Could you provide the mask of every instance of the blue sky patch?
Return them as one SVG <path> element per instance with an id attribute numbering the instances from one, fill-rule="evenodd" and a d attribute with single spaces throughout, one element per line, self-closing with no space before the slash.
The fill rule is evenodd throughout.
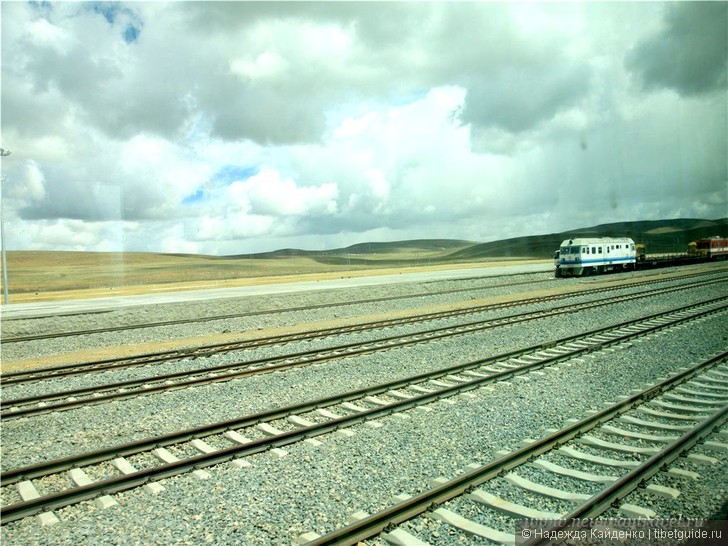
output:
<path id="1" fill-rule="evenodd" d="M 93 2 L 88 4 L 87 9 L 103 16 L 110 25 L 114 25 L 120 18 L 128 21 L 122 33 L 122 37 L 127 44 L 132 43 L 137 41 L 141 32 L 142 27 L 142 23 L 138 16 L 134 11 L 118 2 Z"/>
<path id="2" fill-rule="evenodd" d="M 204 189 L 200 188 L 193 194 L 186 196 L 182 201 L 182 205 L 193 205 L 201 202 L 205 199 L 206 195 Z"/>
<path id="3" fill-rule="evenodd" d="M 259 173 L 259 168 L 256 166 L 225 165 L 214 174 L 212 178 L 213 183 L 217 186 L 227 186 L 236 181 L 245 180 Z"/>
<path id="4" fill-rule="evenodd" d="M 423 99 L 427 96 L 430 91 L 429 89 L 419 89 L 407 94 L 401 95 L 396 95 L 390 98 L 389 103 L 394 106 L 401 106 L 411 104 Z"/>
<path id="5" fill-rule="evenodd" d="M 126 43 L 136 42 L 142 29 L 133 25 L 128 25 L 124 31 L 123 36 Z"/>
<path id="6" fill-rule="evenodd" d="M 117 2 L 91 2 L 88 7 L 91 10 L 103 16 L 109 24 L 113 24 L 115 21 L 118 14 L 126 9 Z"/>

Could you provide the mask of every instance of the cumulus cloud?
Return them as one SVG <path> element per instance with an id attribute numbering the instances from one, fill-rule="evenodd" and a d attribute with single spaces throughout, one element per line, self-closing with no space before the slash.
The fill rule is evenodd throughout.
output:
<path id="1" fill-rule="evenodd" d="M 649 90 L 667 88 L 687 96 L 716 91 L 726 92 L 728 61 L 728 5 L 724 2 L 677 2 L 666 7 L 664 26 L 658 34 L 642 40 L 626 58 L 627 66 L 640 77 L 645 88 Z"/>
<path id="2" fill-rule="evenodd" d="M 3 164 L 3 196 L 10 242 L 13 247 L 166 250 L 232 254 L 280 247 L 346 245 L 371 238 L 446 237 L 483 240 L 621 219 L 647 219 L 684 214 L 722 216 L 726 208 L 726 9 L 723 3 L 524 4 L 448 2 L 406 3 L 325 2 L 39 3 L 3 2 L 2 9 L 2 144 L 15 152 Z"/>

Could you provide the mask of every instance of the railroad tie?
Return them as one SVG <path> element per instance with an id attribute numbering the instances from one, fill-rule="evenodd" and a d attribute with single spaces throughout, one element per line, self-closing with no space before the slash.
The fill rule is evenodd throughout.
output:
<path id="1" fill-rule="evenodd" d="M 341 418 L 341 415 L 332 412 L 326 409 L 321 408 L 316 410 L 316 413 L 328 419 L 337 419 Z"/>
<path id="2" fill-rule="evenodd" d="M 715 380 L 716 379 L 706 378 L 704 375 L 699 378 L 690 382 L 690 386 L 698 386 L 696 387 L 712 390 L 724 391 L 728 391 L 728 387 L 724 386 L 725 381 Z"/>
<path id="3" fill-rule="evenodd" d="M 268 436 L 275 436 L 283 434 L 284 432 L 272 426 L 267 423 L 260 423 L 255 427 Z M 273 448 L 269 449 L 270 453 L 278 457 L 285 457 L 288 453 L 287 451 L 280 448 Z"/>
<path id="4" fill-rule="evenodd" d="M 122 457 L 112 460 L 112 463 L 119 471 L 126 475 L 135 473 L 137 470 L 128 460 Z M 156 482 L 149 482 L 142 487 L 144 491 L 151 494 L 157 494 L 165 490 L 164 486 Z"/>
<path id="5" fill-rule="evenodd" d="M 586 445 L 599 449 L 609 450 L 627 453 L 653 455 L 660 452 L 660 448 L 650 447 L 638 447 L 617 443 L 605 441 L 590 435 L 584 435 L 576 439 L 577 442 Z"/>
<path id="6" fill-rule="evenodd" d="M 710 440 L 703 442 L 702 447 L 705 449 L 724 452 L 728 452 L 728 444 L 721 442 Z"/>
<path id="7" fill-rule="evenodd" d="M 386 394 L 391 397 L 402 400 L 405 400 L 413 398 L 413 395 L 410 395 L 402 392 L 398 390 L 391 390 L 386 393 Z"/>
<path id="8" fill-rule="evenodd" d="M 434 519 L 448 524 L 469 534 L 485 538 L 494 542 L 510 546 L 515 545 L 515 535 L 512 533 L 506 533 L 470 520 L 452 511 L 444 508 L 439 508 L 429 514 Z"/>
<path id="9" fill-rule="evenodd" d="M 293 542 L 294 546 L 301 546 L 316 539 L 320 538 L 321 535 L 314 532 L 308 532 L 303 534 L 296 538 Z"/>
<path id="10" fill-rule="evenodd" d="M 622 422 L 640 426 L 651 429 L 659 430 L 684 432 L 692 429 L 692 427 L 688 425 L 674 425 L 653 421 L 648 421 L 627 415 L 621 415 L 615 420 Z"/>
<path id="11" fill-rule="evenodd" d="M 722 406 L 725 400 L 728 396 L 718 397 L 718 399 L 709 400 L 705 398 L 690 398 L 676 394 L 667 393 L 663 395 L 665 399 L 699 405 L 716 406 Z"/>
<path id="12" fill-rule="evenodd" d="M 666 443 L 670 443 L 680 438 L 674 435 L 666 435 L 660 436 L 636 432 L 609 425 L 603 425 L 599 430 L 604 433 L 610 434 L 623 437 L 638 439 L 654 442 Z"/>
<path id="13" fill-rule="evenodd" d="M 609 484 L 614 482 L 619 478 L 616 476 L 602 475 L 598 475 L 588 472 L 573 469 L 561 466 L 542 459 L 539 459 L 530 464 L 536 467 L 561 475 L 584 481 Z"/>
<path id="14" fill-rule="evenodd" d="M 324 408 L 320 408 L 316 410 L 318 414 L 328 419 L 332 419 L 332 420 L 341 418 L 342 416 Z M 354 435 L 353 431 L 346 429 L 340 429 L 333 433 L 333 434 L 340 437 L 350 437 Z M 354 405 L 347 402 L 347 403 L 340 404 L 344 407 L 348 407 L 347 405 L 357 408 L 359 407 Z M 359 412 L 367 410 L 363 408 L 359 408 Z"/>
<path id="15" fill-rule="evenodd" d="M 375 396 L 368 396 L 364 398 L 364 401 L 376 406 L 386 406 L 390 405 L 390 403 L 381 399 Z"/>
<path id="16" fill-rule="evenodd" d="M 152 454 L 160 460 L 165 463 L 171 463 L 178 462 L 180 459 L 174 455 L 165 448 L 159 448 L 152 451 Z M 203 469 L 198 469 L 191 472 L 195 477 L 199 479 L 208 479 L 212 476 L 209 472 Z"/>
<path id="17" fill-rule="evenodd" d="M 625 503 L 620 506 L 618 510 L 622 513 L 631 518 L 644 519 L 652 519 L 656 518 L 658 514 L 650 509 L 631 504 Z"/>
<path id="18" fill-rule="evenodd" d="M 87 486 L 93 484 L 93 482 L 89 476 L 80 468 L 73 468 L 68 473 L 72 481 L 79 487 Z M 94 499 L 94 503 L 97 508 L 106 509 L 118 504 L 118 502 L 109 495 L 104 495 Z"/>
<path id="19" fill-rule="evenodd" d="M 419 385 L 414 385 L 407 388 L 424 394 L 428 394 L 434 392 L 434 390 L 423 387 Z"/>
<path id="20" fill-rule="evenodd" d="M 190 443 L 193 447 L 201 453 L 205 454 L 209 454 L 219 450 L 211 446 L 202 439 L 193 439 Z"/>
<path id="21" fill-rule="evenodd" d="M 559 489 L 543 485 L 532 481 L 520 476 L 513 471 L 505 476 L 505 480 L 523 489 L 534 492 L 541 495 L 569 501 L 585 501 L 589 499 L 591 495 L 572 492 Z"/>
<path id="22" fill-rule="evenodd" d="M 728 399 L 728 393 L 724 392 L 714 392 L 717 391 L 724 391 L 728 390 L 717 386 L 704 384 L 695 381 L 691 381 L 684 386 L 675 387 L 675 391 L 677 391 L 705 398 L 712 398 L 722 400 Z M 694 390 L 688 387 L 697 388 L 701 390 Z"/>
<path id="23" fill-rule="evenodd" d="M 694 463 L 704 465 L 712 465 L 718 463 L 718 459 L 705 455 L 697 453 L 689 453 L 686 457 L 687 460 Z"/>
<path id="24" fill-rule="evenodd" d="M 314 422 L 304 418 L 297 415 L 291 415 L 287 417 L 287 421 L 300 428 L 304 428 L 309 427 L 315 425 Z M 322 442 L 314 438 L 308 438 L 303 441 L 307 444 L 316 447 L 322 445 Z"/>
<path id="25" fill-rule="evenodd" d="M 627 468 L 637 467 L 640 463 L 636 461 L 632 461 L 620 460 L 597 456 L 592 455 L 588 453 L 581 452 L 569 446 L 565 446 L 558 449 L 558 452 L 569 457 L 579 460 L 588 461 L 604 466 L 609 466 Z"/>
<path id="26" fill-rule="evenodd" d="M 381 534 L 381 537 L 387 542 L 393 546 L 429 546 L 429 543 L 423 541 L 406 531 L 400 528 L 396 528 L 390 532 Z"/>
<path id="27" fill-rule="evenodd" d="M 361 413 L 367 411 L 367 409 L 363 407 L 359 406 L 356 405 L 350 402 L 344 402 L 340 405 L 347 409 L 356 413 Z"/>
<path id="28" fill-rule="evenodd" d="M 669 476 L 677 478 L 682 478 L 696 480 L 700 479 L 700 474 L 690 471 L 682 469 L 676 468 L 671 468 L 666 472 Z"/>
<path id="29" fill-rule="evenodd" d="M 32 482 L 29 479 L 18 483 L 16 487 L 23 501 L 29 501 L 40 497 L 39 493 Z M 47 511 L 37 515 L 37 520 L 41 526 L 53 525 L 60 521 L 56 515 L 53 512 Z"/>
<path id="30" fill-rule="evenodd" d="M 642 406 L 636 407 L 636 411 L 649 415 L 659 417 L 663 417 L 668 419 L 677 420 L 684 420 L 695 421 L 699 419 L 703 419 L 709 416 L 705 414 L 689 415 L 685 415 L 672 412 L 654 410 L 650 408 Z"/>
<path id="31" fill-rule="evenodd" d="M 248 438 L 243 436 L 234 430 L 230 430 L 222 434 L 231 441 L 238 444 L 243 445 L 251 442 L 252 440 Z M 232 460 L 232 464 L 238 468 L 242 468 L 251 466 L 251 463 L 241 458 L 236 458 Z"/>
<path id="32" fill-rule="evenodd" d="M 348 524 L 356 523 L 356 522 L 361 520 L 364 519 L 370 515 L 366 512 L 364 511 L 358 511 L 354 513 L 349 515 L 346 520 Z"/>
<path id="33" fill-rule="evenodd" d="M 651 400 L 650 403 L 655 406 L 669 410 L 673 410 L 677 412 L 688 413 L 695 413 L 705 415 L 703 412 L 713 410 L 717 411 L 724 404 L 718 404 L 719 407 L 709 408 L 697 408 L 690 406 L 668 402 L 660 400 Z M 715 403 L 712 405 L 715 406 Z"/>
<path id="34" fill-rule="evenodd" d="M 707 382 L 712 390 L 713 389 L 724 391 L 728 389 L 728 379 L 721 377 L 715 377 L 711 375 L 704 375 L 699 378 L 700 381 Z"/>
<path id="35" fill-rule="evenodd" d="M 509 501 L 480 489 L 478 489 L 466 495 L 467 497 L 477 502 L 485 505 L 495 510 L 511 516 L 533 519 L 556 520 L 560 519 L 564 514 L 553 512 L 549 512 L 535 509 Z"/>

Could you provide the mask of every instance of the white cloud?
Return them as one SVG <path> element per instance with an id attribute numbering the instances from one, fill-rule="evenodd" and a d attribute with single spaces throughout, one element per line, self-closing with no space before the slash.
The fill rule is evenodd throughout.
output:
<path id="1" fill-rule="evenodd" d="M 49 3 L 2 2 L 2 144 L 15 152 L 3 162 L 6 229 L 11 248 L 126 249 L 237 253 L 301 246 L 310 248 L 350 244 L 371 238 L 446 237 L 484 240 L 626 219 L 639 220 L 686 214 L 714 217 L 725 216 L 728 148 L 724 51 L 725 29 L 717 28 L 700 6 L 653 3 L 602 4 L 380 3 L 375 10 L 359 2 Z M 687 57 L 673 66 L 662 44 L 688 44 Z"/>
<path id="2" fill-rule="evenodd" d="M 27 161 L 25 178 L 23 184 L 14 186 L 6 195 L 23 200 L 39 200 L 45 198 L 45 178 L 36 161 Z"/>
<path id="3" fill-rule="evenodd" d="M 72 42 L 74 41 L 70 32 L 58 26 L 54 25 L 45 19 L 36 19 L 28 24 L 27 30 L 31 43 L 42 48 L 49 48 L 60 54 L 65 54 L 70 50 Z"/>
<path id="4" fill-rule="evenodd" d="M 330 183 L 312 187 L 300 186 L 291 178 L 282 179 L 277 171 L 265 170 L 243 182 L 235 182 L 230 190 L 250 204 L 251 212 L 263 215 L 276 216 L 285 216 L 315 214 L 331 214 L 337 211 L 336 198 L 338 193 L 336 184 Z"/>

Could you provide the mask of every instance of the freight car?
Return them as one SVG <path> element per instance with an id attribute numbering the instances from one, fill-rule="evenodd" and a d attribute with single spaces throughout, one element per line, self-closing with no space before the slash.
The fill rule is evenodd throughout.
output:
<path id="1" fill-rule="evenodd" d="M 625 237 L 621 238 L 577 238 L 564 240 L 558 251 L 558 258 L 555 257 L 555 277 L 578 276 L 583 276 L 610 271 L 626 271 L 635 269 L 636 261 L 636 253 L 635 244 L 632 239 Z"/>
<path id="2" fill-rule="evenodd" d="M 701 239 L 691 242 L 688 246 L 688 255 L 695 256 L 706 258 L 710 260 L 714 260 L 725 259 L 728 255 L 728 239 L 717 237 L 711 237 L 713 238 Z"/>

